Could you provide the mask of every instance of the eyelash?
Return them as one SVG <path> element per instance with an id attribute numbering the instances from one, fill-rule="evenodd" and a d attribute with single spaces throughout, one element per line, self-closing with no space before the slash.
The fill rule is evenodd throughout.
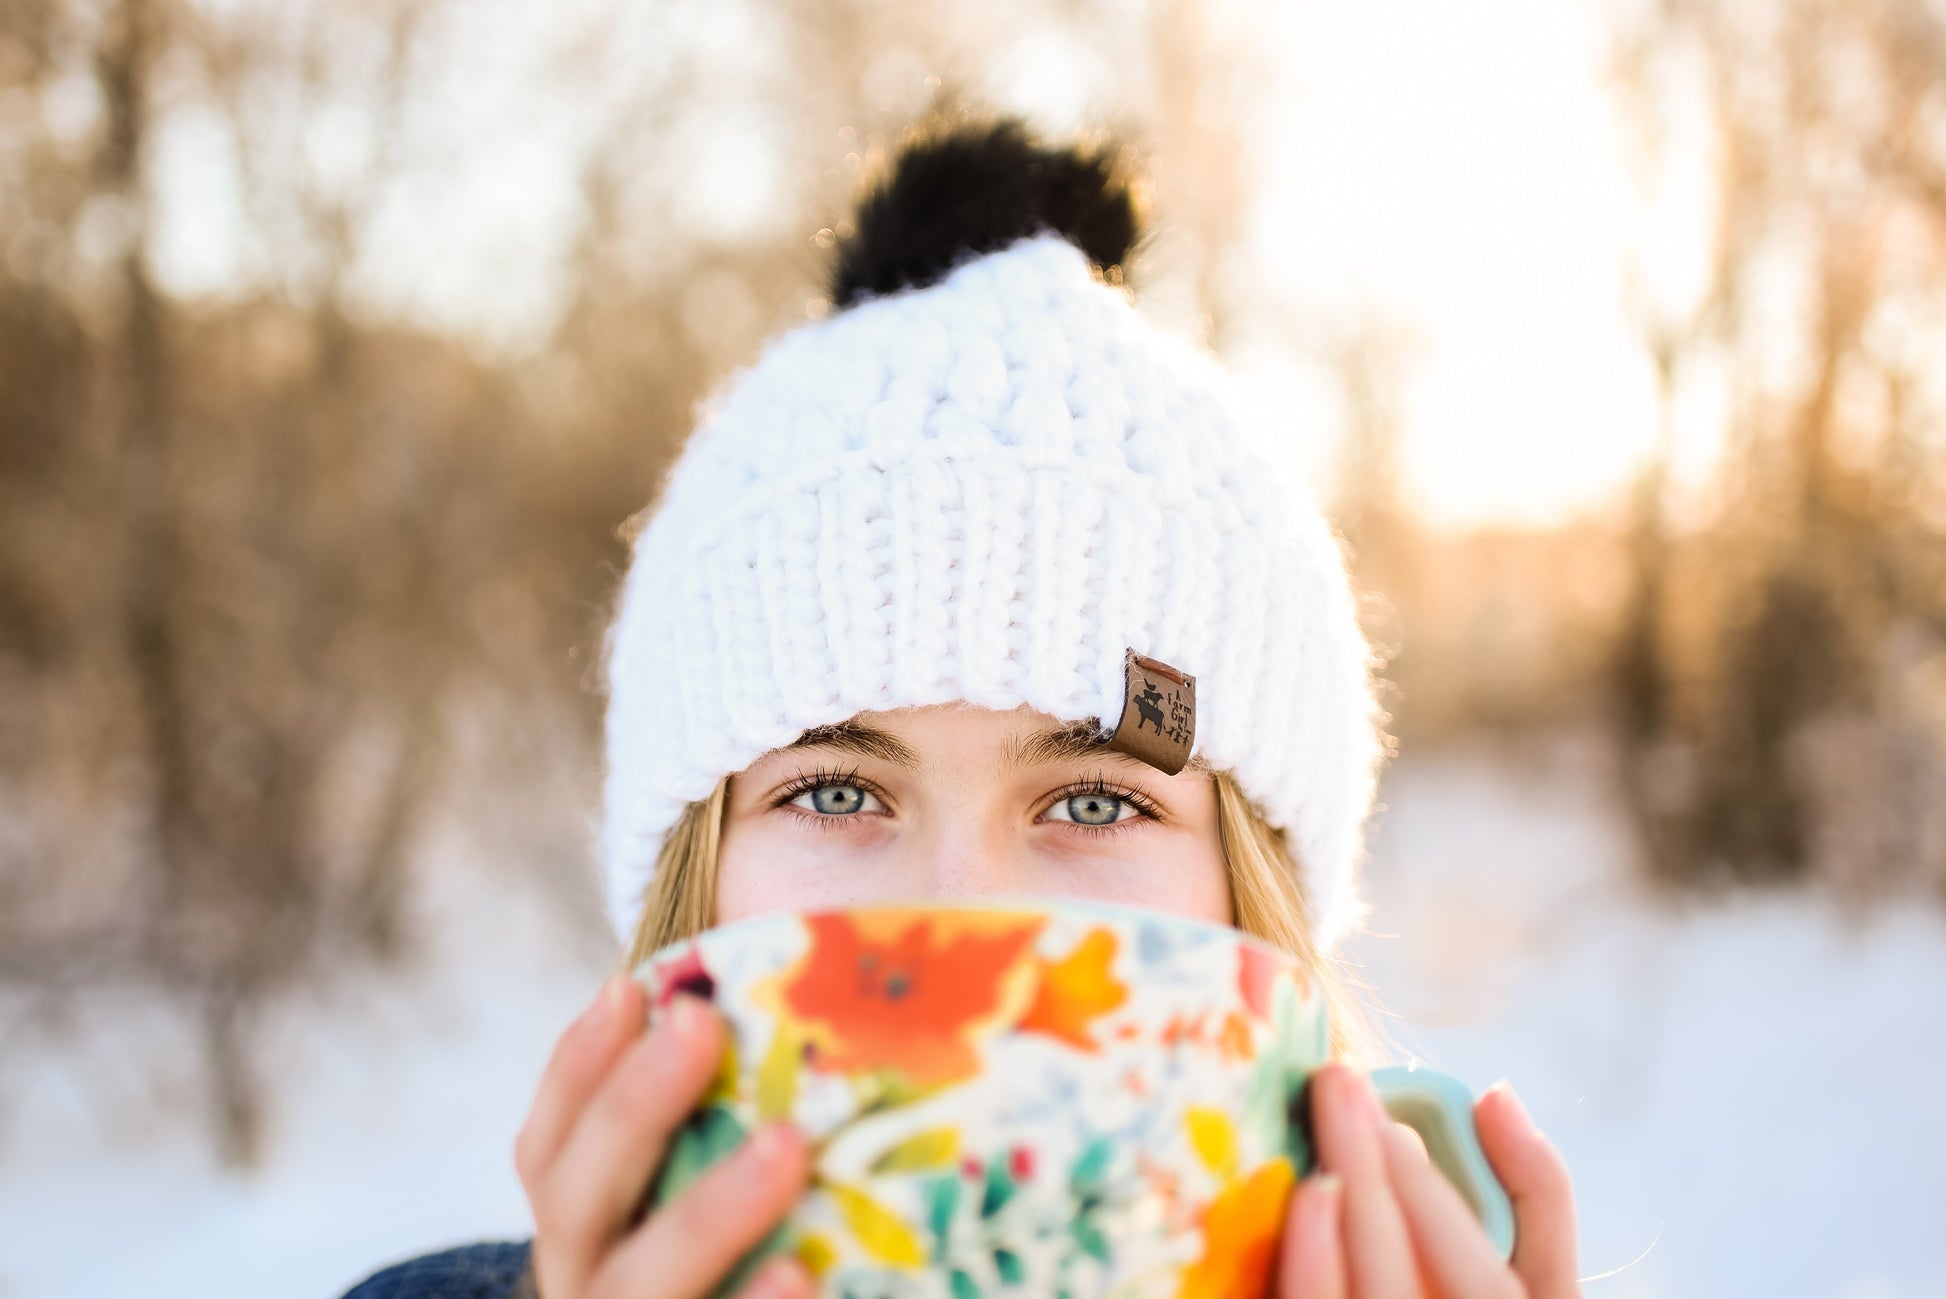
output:
<path id="1" fill-rule="evenodd" d="M 1066 822 L 1073 828 L 1089 835 L 1115 835 L 1136 827 L 1143 821 L 1160 821 L 1162 817 L 1160 808 L 1149 795 L 1138 787 L 1111 784 L 1101 772 L 1089 779 L 1055 791 L 1050 807 L 1070 798 L 1086 794 L 1114 798 L 1133 806 L 1140 815 L 1106 825 L 1088 825 L 1077 822 Z"/>
<path id="2" fill-rule="evenodd" d="M 1118 834 L 1136 826 L 1143 820 L 1161 821 L 1163 815 L 1152 797 L 1140 788 L 1110 784 L 1103 773 L 1098 773 L 1089 780 L 1072 784 L 1054 792 L 1050 805 L 1085 794 L 1114 798 L 1135 807 L 1140 816 L 1104 825 L 1092 825 L 1071 821 L 1063 823 L 1085 834 L 1100 836 Z M 835 829 L 853 817 L 811 812 L 791 806 L 795 798 L 808 791 L 834 785 L 855 787 L 884 799 L 884 793 L 875 784 L 861 778 L 856 767 L 846 770 L 829 770 L 821 766 L 809 773 L 801 772 L 785 784 L 772 803 L 772 807 L 789 811 L 816 824 L 821 829 Z"/>
<path id="3" fill-rule="evenodd" d="M 772 808 L 785 810 L 823 830 L 836 830 L 852 817 L 822 814 L 790 806 L 793 800 L 804 792 L 834 785 L 855 787 L 883 798 L 883 793 L 873 784 L 860 778 L 856 767 L 848 771 L 828 770 L 821 766 L 809 773 L 801 772 L 786 783 L 773 801 Z"/>

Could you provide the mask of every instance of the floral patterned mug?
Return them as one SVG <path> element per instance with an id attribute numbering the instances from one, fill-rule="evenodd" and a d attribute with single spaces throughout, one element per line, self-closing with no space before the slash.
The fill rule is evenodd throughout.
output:
<path id="1" fill-rule="evenodd" d="M 710 930 L 651 955 L 636 970 L 657 1015 L 679 990 L 711 998 L 732 1030 L 721 1070 L 656 1171 L 644 1208 L 663 1203 L 766 1120 L 789 1119 L 810 1138 L 813 1174 L 806 1195 L 716 1291 L 732 1295 L 771 1254 L 794 1252 L 819 1280 L 821 1299 L 977 1299 L 1011 1293 L 1056 1299 L 1242 1299 L 1264 1292 L 1293 1184 L 1313 1166 L 1304 1083 L 1329 1057 L 1325 1003 L 1297 958 L 1234 929 L 1135 907 L 1042 899 L 987 899 L 764 914 Z M 1430 1154 L 1473 1207 L 1504 1257 L 1512 1252 L 1512 1210 L 1476 1143 L 1469 1091 L 1446 1075 L 1398 1067 L 1372 1075 L 1389 1111 L 1424 1136 Z"/>

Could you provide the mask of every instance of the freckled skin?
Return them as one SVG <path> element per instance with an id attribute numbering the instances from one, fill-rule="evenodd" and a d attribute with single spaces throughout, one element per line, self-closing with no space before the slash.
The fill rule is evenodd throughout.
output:
<path id="1" fill-rule="evenodd" d="M 912 770 L 882 758 L 824 747 L 781 749 L 765 755 L 732 779 L 721 849 L 716 901 L 718 924 L 773 910 L 826 908 L 882 901 L 1031 895 L 1079 898 L 1145 906 L 1215 923 L 1232 923 L 1233 915 L 1217 824 L 1215 787 L 1210 773 L 1189 767 L 1174 776 L 1107 750 L 1023 770 L 1002 770 L 1009 742 L 1056 724 L 1054 718 L 1026 708 L 1006 711 L 950 704 L 859 714 L 855 720 L 894 735 L 920 759 Z M 1061 791 L 1101 781 L 1102 790 Z"/>

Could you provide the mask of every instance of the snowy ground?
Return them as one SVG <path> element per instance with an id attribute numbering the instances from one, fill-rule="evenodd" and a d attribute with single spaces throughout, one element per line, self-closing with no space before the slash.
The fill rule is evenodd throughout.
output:
<path id="1" fill-rule="evenodd" d="M 1916 903 L 1838 919 L 1830 901 L 1801 894 L 1735 897 L 1711 904 L 1659 905 L 1629 887 L 1625 841 L 1588 751 L 1568 743 L 1518 761 L 1475 754 L 1402 765 L 1387 785 L 1371 880 L 1374 934 L 1359 945 L 1368 978 L 1406 1027 L 1397 1036 L 1424 1059 L 1481 1087 L 1506 1075 L 1575 1171 L 1584 1273 L 1589 1298 L 1765 1296 L 1769 1299 L 1946 1297 L 1946 910 Z"/>
<path id="2" fill-rule="evenodd" d="M 1630 888 L 1625 846 L 1587 750 L 1566 744 L 1519 757 L 1477 750 L 1416 756 L 1389 775 L 1375 844 L 1373 933 L 1355 948 L 1409 1051 L 1480 1086 L 1507 1075 L 1575 1169 L 1582 1227 L 1590 1298 L 1939 1299 L 1946 1285 L 1946 912 L 1912 906 L 1836 920 L 1828 903 L 1798 894 L 1669 908 Z M 379 1264 L 463 1240 L 527 1235 L 529 1228 L 509 1146 L 549 1043 L 600 980 L 607 954 L 597 933 L 503 871 L 437 871 L 419 905 L 447 917 L 423 969 L 407 978 L 352 977 L 321 1002 L 291 1009 L 266 1044 L 281 1090 L 267 1167 L 251 1177 L 215 1171 L 197 1130 L 178 1113 L 194 1075 L 167 1064 L 166 1022 L 140 1003 L 98 1006 L 88 1045 L 8 1066 L 0 1129 L 0 1299 L 143 1296 L 329 1299 Z M 438 860 L 478 862 L 487 845 L 455 841 L 433 846 Z"/>

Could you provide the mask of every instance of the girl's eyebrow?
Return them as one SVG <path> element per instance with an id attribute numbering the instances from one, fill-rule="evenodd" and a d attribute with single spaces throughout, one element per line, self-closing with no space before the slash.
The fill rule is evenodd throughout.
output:
<path id="1" fill-rule="evenodd" d="M 1081 720 L 1058 725 L 1008 739 L 1004 746 L 1000 769 L 1002 774 L 1078 760 L 1102 761 L 1146 771 L 1153 770 L 1147 762 L 1119 750 L 1107 747 L 1107 737 L 1093 721 Z M 1215 770 L 1201 754 L 1191 758 L 1184 768 L 1205 772 Z"/>
<path id="2" fill-rule="evenodd" d="M 1098 727 L 1090 721 L 1076 721 L 1009 737 L 1003 746 L 1000 771 L 1006 773 L 1086 758 L 1143 766 L 1140 761 L 1103 745 Z M 860 754 L 915 771 L 921 764 L 920 755 L 894 734 L 863 722 L 851 721 L 808 729 L 782 751 L 813 746 Z"/>
<path id="3" fill-rule="evenodd" d="M 1124 759 L 1126 755 L 1104 748 L 1100 729 L 1091 722 L 1080 721 L 1055 726 L 1008 738 L 1004 745 L 1000 771 L 1006 773 L 1085 758 Z"/>
<path id="4" fill-rule="evenodd" d="M 841 723 L 814 727 L 806 730 L 794 741 L 779 752 L 809 747 L 823 747 L 859 754 L 910 769 L 916 769 L 920 764 L 919 754 L 892 733 L 863 723 L 849 721 Z"/>

